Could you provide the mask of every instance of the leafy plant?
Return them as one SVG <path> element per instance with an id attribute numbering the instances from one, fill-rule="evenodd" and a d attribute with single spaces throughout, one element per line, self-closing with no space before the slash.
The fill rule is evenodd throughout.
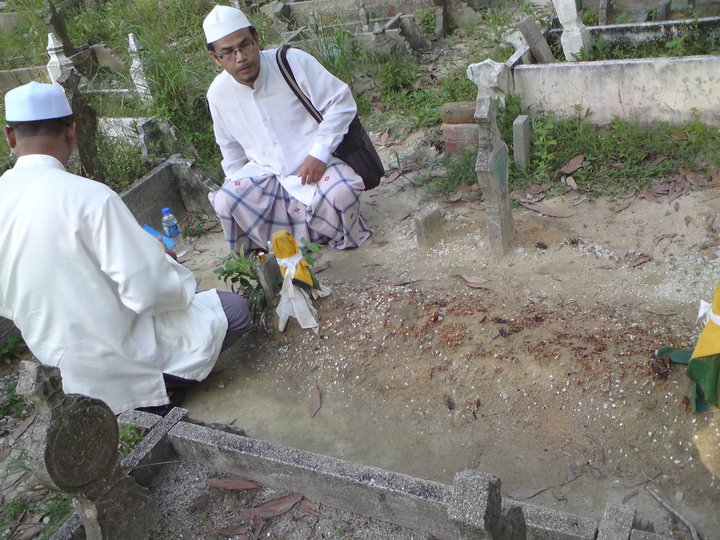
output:
<path id="1" fill-rule="evenodd" d="M 20 416 L 27 405 L 23 397 L 16 393 L 16 384 L 10 384 L 7 388 L 7 392 L 0 404 L 0 417 L 10 416 L 8 415 L 16 416 Z"/>
<path id="2" fill-rule="evenodd" d="M 24 347 L 24 342 L 22 338 L 15 334 L 10 334 L 5 338 L 4 342 L 0 344 L 0 359 L 9 365 L 13 359 L 15 359 Z"/>
<path id="3" fill-rule="evenodd" d="M 233 253 L 223 266 L 214 270 L 219 279 L 223 280 L 226 285 L 229 281 L 232 292 L 241 292 L 246 299 L 254 320 L 263 307 L 265 302 L 264 294 L 258 279 L 256 269 L 259 260 L 257 255 L 253 253 L 245 254 L 242 246 L 239 253 Z"/>
<path id="4" fill-rule="evenodd" d="M 428 37 L 435 37 L 436 15 L 436 9 L 434 5 L 415 11 L 415 20 L 420 27 Z"/>
<path id="5" fill-rule="evenodd" d="M 144 438 L 146 434 L 144 430 L 139 426 L 132 424 L 129 425 L 121 426 L 119 430 L 119 448 L 120 460 L 124 459 Z"/>

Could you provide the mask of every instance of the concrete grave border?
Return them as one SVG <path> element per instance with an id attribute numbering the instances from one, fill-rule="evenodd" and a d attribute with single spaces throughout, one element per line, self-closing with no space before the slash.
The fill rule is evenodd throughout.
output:
<path id="1" fill-rule="evenodd" d="M 465 471 L 458 473 L 452 486 L 409 476 L 255 439 L 185 420 L 187 410 L 175 408 L 164 418 L 134 410 L 120 415 L 118 421 L 121 426 L 135 425 L 148 432 L 146 437 L 122 463 L 123 470 L 145 486 L 152 480 L 149 464 L 175 459 L 204 463 L 219 473 L 236 474 L 281 491 L 295 491 L 336 509 L 361 514 L 443 539 L 472 538 L 516 539 L 590 540 L 598 537 L 660 539 L 657 535 L 633 528 L 635 512 L 631 507 L 609 505 L 600 524 L 596 520 L 528 504 L 500 497 L 500 478 L 477 471 Z M 80 520 L 74 516 L 53 535 L 53 540 L 70 540 L 80 532 Z"/>

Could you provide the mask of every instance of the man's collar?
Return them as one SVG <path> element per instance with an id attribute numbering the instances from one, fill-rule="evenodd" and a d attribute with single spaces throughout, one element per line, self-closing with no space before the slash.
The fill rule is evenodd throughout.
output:
<path id="1" fill-rule="evenodd" d="M 19 168 L 43 166 L 48 167 L 56 168 L 65 172 L 65 167 L 59 160 L 52 156 L 45 154 L 27 154 L 29 155 L 24 155 L 17 158 L 14 168 Z"/>

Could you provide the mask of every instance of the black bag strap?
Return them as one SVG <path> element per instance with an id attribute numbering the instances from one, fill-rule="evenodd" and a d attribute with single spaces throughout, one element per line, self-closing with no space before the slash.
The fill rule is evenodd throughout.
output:
<path id="1" fill-rule="evenodd" d="M 286 44 L 279 48 L 276 53 L 276 58 L 280 71 L 288 85 L 295 94 L 311 116 L 319 123 L 323 121 L 323 116 L 314 106 L 307 96 L 298 85 L 291 68 L 287 60 L 287 51 L 291 46 Z"/>

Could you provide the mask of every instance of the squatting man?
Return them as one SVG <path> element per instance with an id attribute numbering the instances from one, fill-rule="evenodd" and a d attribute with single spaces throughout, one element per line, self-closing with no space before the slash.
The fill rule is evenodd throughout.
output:
<path id="1" fill-rule="evenodd" d="M 240 9 L 217 5 L 205 18 L 203 26 L 209 53 L 213 61 L 223 70 L 210 85 L 207 95 L 217 143 L 222 153 L 222 167 L 226 176 L 224 186 L 209 195 L 231 250 L 265 249 L 274 232 L 287 229 L 297 240 L 326 243 L 337 249 L 355 248 L 364 243 L 371 235 L 360 214 L 360 195 L 364 188 L 363 180 L 352 168 L 332 155 L 347 132 L 357 108 L 348 86 L 330 73 L 312 56 L 298 49 L 288 49 L 287 59 L 299 86 L 323 117 L 320 124 L 308 113 L 286 82 L 277 63 L 275 50 L 261 50 L 258 33 Z"/>
<path id="2" fill-rule="evenodd" d="M 60 367 L 65 393 L 79 393 L 104 400 L 116 414 L 137 407 L 159 407 L 171 403 L 166 385 L 177 388 L 208 377 L 221 351 L 246 331 L 252 320 L 245 300 L 236 294 L 212 290 L 196 294 L 196 282 L 191 272 L 167 255 L 163 245 L 143 230 L 117 194 L 105 185 L 65 171 L 77 137 L 70 104 L 60 86 L 33 82 L 9 91 L 5 97 L 6 120 L 5 135 L 10 148 L 18 156 L 15 166 L 0 177 L 0 219 L 5 229 L 0 237 L 0 316 L 13 320 L 33 354 L 44 364 Z"/>

